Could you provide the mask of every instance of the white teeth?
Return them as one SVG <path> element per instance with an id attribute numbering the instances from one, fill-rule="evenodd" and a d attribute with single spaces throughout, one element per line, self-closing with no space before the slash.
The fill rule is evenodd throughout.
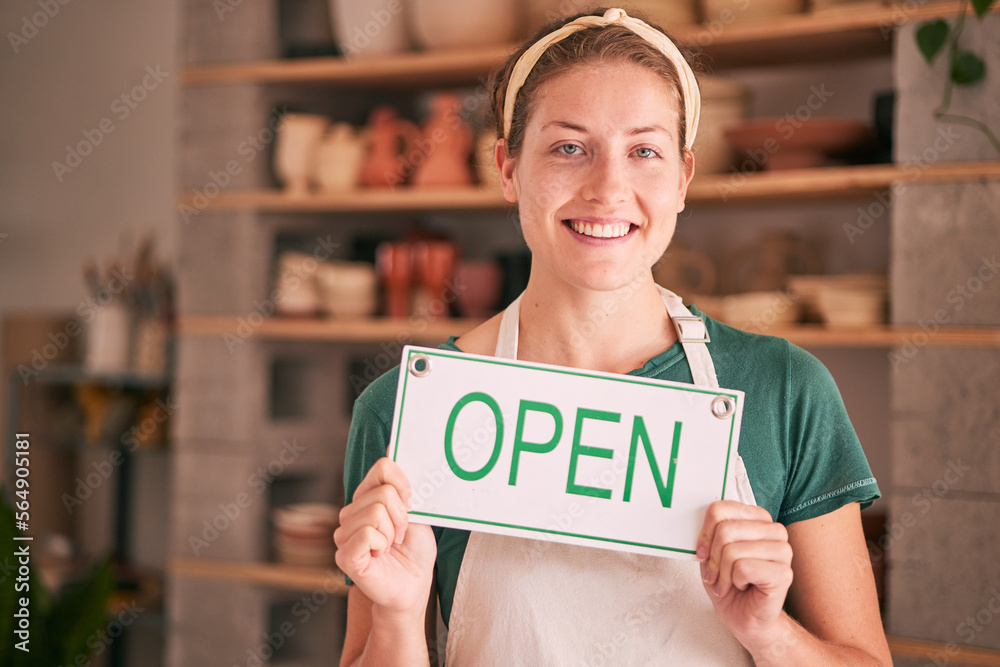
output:
<path id="1" fill-rule="evenodd" d="M 625 235 L 630 231 L 630 223 L 614 223 L 606 225 L 580 222 L 574 220 L 570 220 L 570 225 L 573 230 L 580 234 L 590 236 L 597 238 L 617 238 Z"/>

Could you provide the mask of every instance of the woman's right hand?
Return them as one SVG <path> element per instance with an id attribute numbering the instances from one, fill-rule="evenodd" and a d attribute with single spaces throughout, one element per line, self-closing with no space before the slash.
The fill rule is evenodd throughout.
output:
<path id="1" fill-rule="evenodd" d="M 423 614 L 429 597 L 436 551 L 436 541 L 429 525 L 409 524 L 406 505 L 412 494 L 410 484 L 401 468 L 389 458 L 383 457 L 376 462 L 356 490 L 352 502 L 340 511 L 340 524 L 333 536 L 337 546 L 336 561 L 339 567 L 370 600 L 372 604 L 388 612 Z"/>

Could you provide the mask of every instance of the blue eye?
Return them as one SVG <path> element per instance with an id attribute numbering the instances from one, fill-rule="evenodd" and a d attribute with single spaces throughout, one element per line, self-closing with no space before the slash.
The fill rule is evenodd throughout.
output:
<path id="1" fill-rule="evenodd" d="M 565 154 L 569 155 L 573 155 L 579 153 L 580 147 L 576 145 L 572 144 L 564 144 L 559 146 L 557 150 Z"/>
<path id="2" fill-rule="evenodd" d="M 636 151 L 637 156 L 641 158 L 648 158 L 657 157 L 657 153 L 653 149 L 646 147 L 639 147 Z"/>

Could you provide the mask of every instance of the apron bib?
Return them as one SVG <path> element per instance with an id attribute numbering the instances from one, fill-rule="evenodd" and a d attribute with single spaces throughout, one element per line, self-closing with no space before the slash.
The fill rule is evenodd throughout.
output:
<path id="1" fill-rule="evenodd" d="M 715 665 L 728 667 L 753 664 L 750 655 L 718 619 L 701 581 L 699 562 L 619 552 L 539 540 L 471 532 L 463 558 L 450 617 L 445 663 L 450 667 L 509 665 L 554 666 Z M 702 327 L 674 293 L 659 287 L 668 314 L 674 321 L 696 385 L 719 387 Z M 504 311 L 495 356 L 516 360 L 520 297 Z M 756 505 L 742 459 L 737 456 L 735 477 L 726 489 L 736 489 L 736 500 Z M 690 337 L 682 325 L 687 325 L 697 333 Z"/>

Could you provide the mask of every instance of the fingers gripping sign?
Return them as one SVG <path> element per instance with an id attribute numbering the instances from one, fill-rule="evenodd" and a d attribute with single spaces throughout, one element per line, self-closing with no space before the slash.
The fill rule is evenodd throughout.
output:
<path id="1" fill-rule="evenodd" d="M 697 554 L 705 587 L 720 619 L 738 637 L 760 632 L 774 624 L 780 615 L 792 580 L 792 552 L 786 528 L 773 520 L 765 509 L 733 501 L 716 501 L 709 506 L 698 542 Z"/>
<path id="2" fill-rule="evenodd" d="M 376 605 L 400 611 L 424 607 L 427 601 L 436 551 L 434 536 L 429 526 L 409 524 L 406 504 L 412 496 L 410 484 L 402 470 L 387 457 L 376 462 L 356 490 L 352 502 L 341 510 L 340 525 L 334 534 L 337 564 L 368 597 Z"/>

